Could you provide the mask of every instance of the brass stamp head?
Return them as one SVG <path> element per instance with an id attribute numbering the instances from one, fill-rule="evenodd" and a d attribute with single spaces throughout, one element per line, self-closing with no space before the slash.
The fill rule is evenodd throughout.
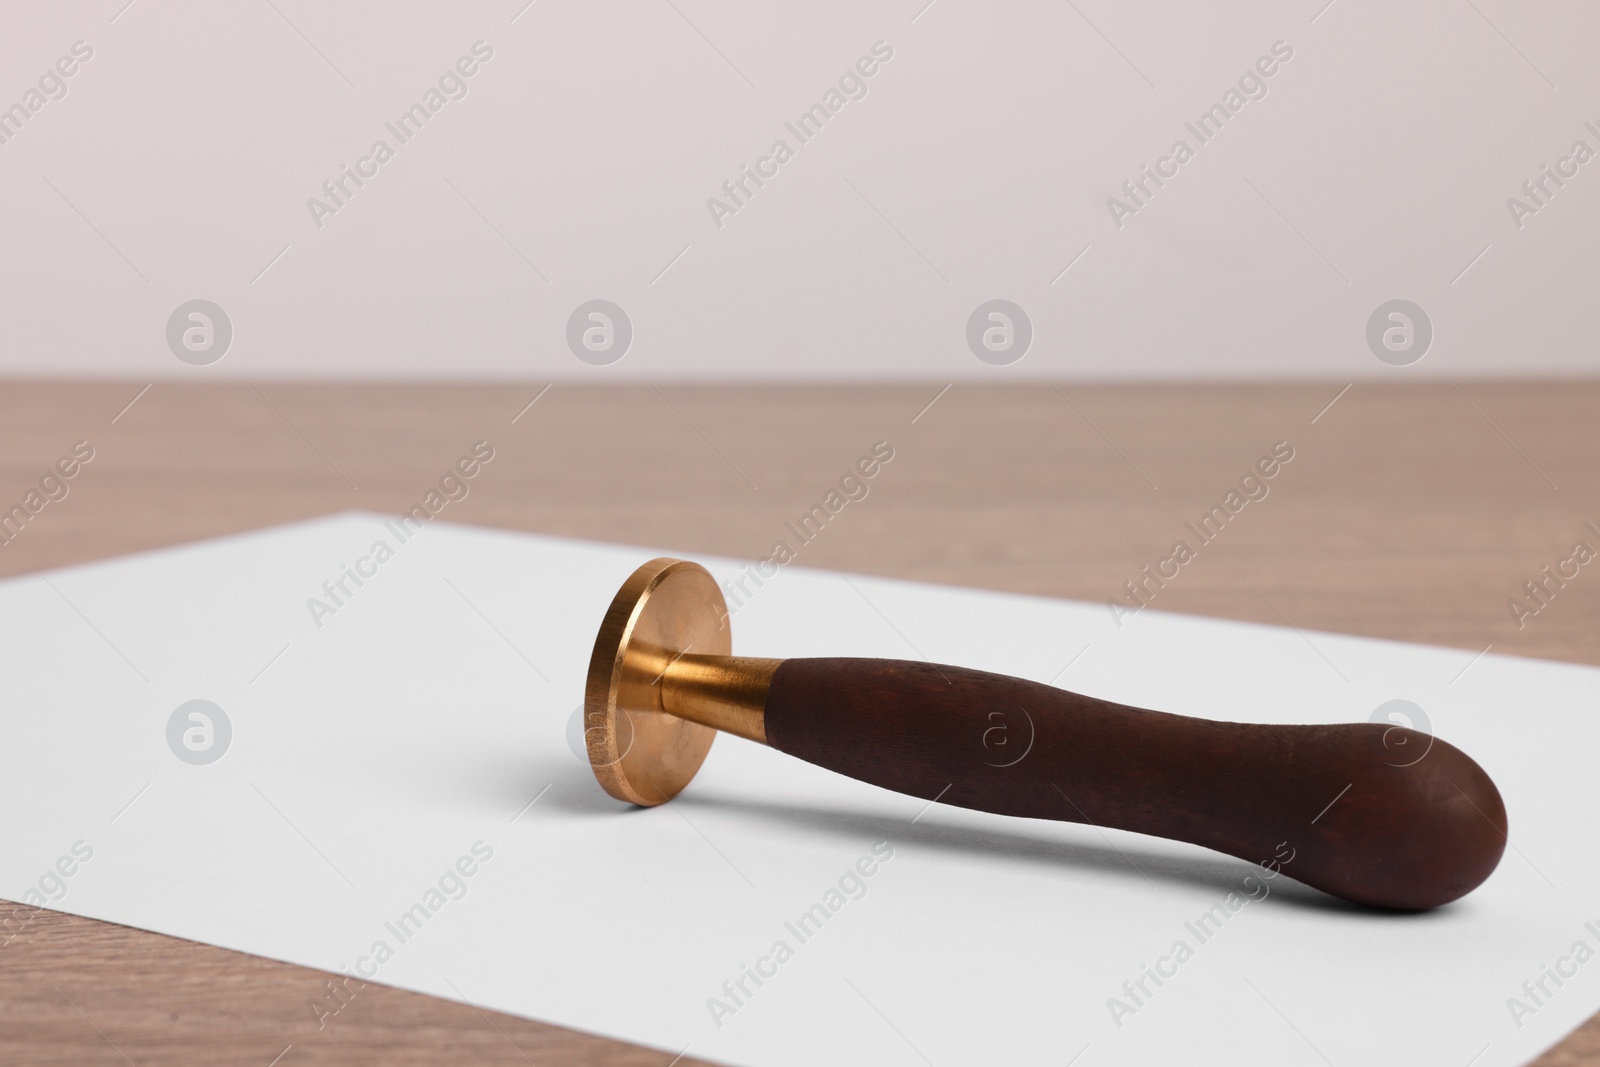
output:
<path id="1" fill-rule="evenodd" d="M 663 700 L 667 670 L 688 655 L 728 656 L 732 648 L 724 598 L 713 577 L 697 563 L 662 557 L 642 565 L 623 585 L 608 608 L 598 634 L 587 674 L 584 718 L 587 753 L 598 782 L 613 797 L 647 807 L 664 803 L 683 789 L 699 769 L 718 731 L 667 712 Z"/>

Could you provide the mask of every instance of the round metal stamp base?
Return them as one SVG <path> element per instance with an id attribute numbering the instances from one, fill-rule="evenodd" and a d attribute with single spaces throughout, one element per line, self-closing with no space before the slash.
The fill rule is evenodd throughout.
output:
<path id="1" fill-rule="evenodd" d="M 586 682 L 584 722 L 587 753 L 598 782 L 611 796 L 646 807 L 664 803 L 683 789 L 701 766 L 717 731 L 664 712 L 661 680 L 669 664 L 688 653 L 728 656 L 731 652 L 731 629 L 727 624 L 724 597 L 711 575 L 697 563 L 662 557 L 640 566 L 622 586 L 607 611 L 594 647 Z"/>

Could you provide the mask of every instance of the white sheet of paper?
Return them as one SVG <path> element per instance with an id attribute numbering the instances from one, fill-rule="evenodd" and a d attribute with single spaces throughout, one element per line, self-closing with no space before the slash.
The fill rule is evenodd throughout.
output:
<path id="1" fill-rule="evenodd" d="M 1423 915 L 1387 915 L 1346 906 L 1236 859 L 1139 835 L 955 810 L 857 783 L 739 739 L 722 737 L 679 802 L 636 810 L 605 797 L 573 747 L 572 723 L 597 622 L 622 579 L 657 551 L 436 524 L 402 544 L 381 516 L 351 514 L 0 583 L 7 742 L 0 894 L 72 912 L 395 985 L 704 1058 L 738 1064 L 1196 1063 L 1513 1065 L 1527 1062 L 1600 1008 L 1600 670 L 1146 611 L 1118 630 L 1105 607 L 785 568 L 734 613 L 735 651 L 756 656 L 858 655 L 929 659 L 1026 677 L 1135 705 L 1248 722 L 1363 722 L 1385 700 L 1407 698 L 1495 777 L 1509 810 L 1512 846 L 1492 879 L 1462 901 Z M 233 730 L 225 755 L 206 766 L 181 761 L 168 745 L 168 718 L 195 698 L 221 706 Z M 383 540 L 395 554 L 318 620 L 307 602 Z M 1257 895 L 1202 942 L 1188 925 L 1233 893 Z M 793 924 L 816 904 L 838 906 L 802 940 Z M 719 578 L 737 578 L 740 564 L 706 559 Z M 1132 987 L 1157 963 L 1172 976 Z"/>

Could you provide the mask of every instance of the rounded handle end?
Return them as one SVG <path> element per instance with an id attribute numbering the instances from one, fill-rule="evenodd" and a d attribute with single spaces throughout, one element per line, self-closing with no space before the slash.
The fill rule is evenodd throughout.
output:
<path id="1" fill-rule="evenodd" d="M 1454 901 L 1481 885 L 1498 866 L 1508 842 L 1508 822 L 1504 803 L 1493 782 L 1481 766 L 1454 745 L 1426 734 L 1377 724 L 1353 724 L 1342 728 L 1356 743 L 1353 755 L 1359 770 L 1347 792 L 1316 820 L 1317 838 L 1288 874 L 1349 900 L 1394 910 L 1424 910 Z M 1393 751 L 1423 754 L 1408 762 L 1395 761 Z"/>

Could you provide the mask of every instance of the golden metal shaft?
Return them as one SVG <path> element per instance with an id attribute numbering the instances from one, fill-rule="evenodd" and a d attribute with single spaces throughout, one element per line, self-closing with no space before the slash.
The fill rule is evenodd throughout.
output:
<path id="1" fill-rule="evenodd" d="M 660 684 L 662 707 L 668 713 L 711 728 L 765 744 L 764 705 L 774 672 L 783 661 L 779 659 L 693 654 L 686 653 L 671 661 L 663 671 Z"/>

